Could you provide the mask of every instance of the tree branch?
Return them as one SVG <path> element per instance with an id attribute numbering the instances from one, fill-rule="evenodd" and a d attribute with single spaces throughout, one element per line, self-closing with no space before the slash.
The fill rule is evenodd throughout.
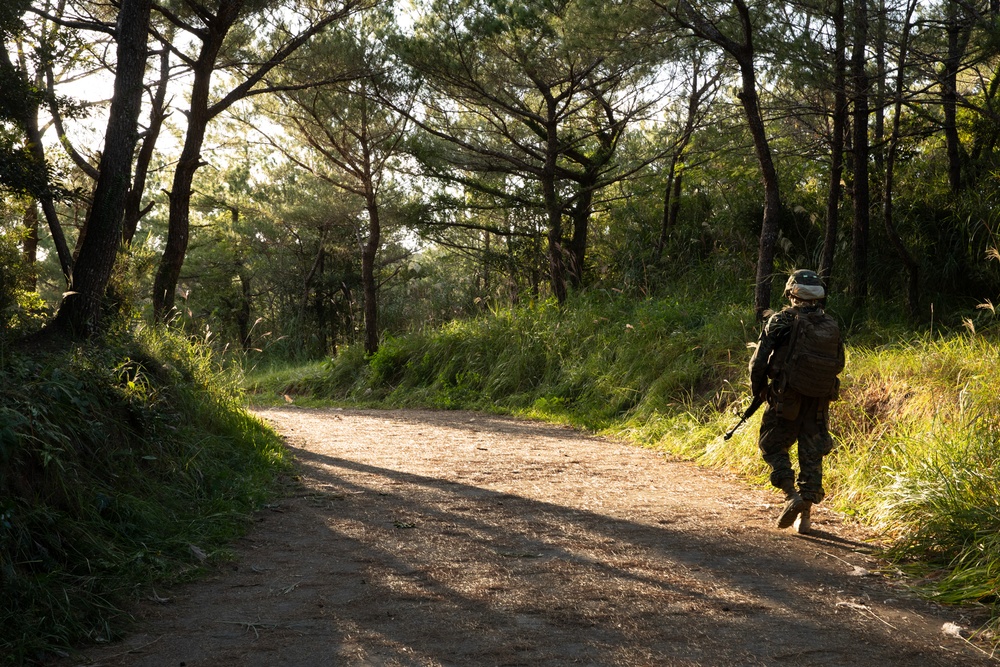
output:
<path id="1" fill-rule="evenodd" d="M 213 118 L 236 102 L 256 93 L 253 89 L 270 72 L 279 65 L 307 41 L 333 23 L 342 19 L 367 6 L 368 0 L 349 0 L 337 11 L 327 15 L 287 42 L 272 55 L 270 59 L 265 62 L 223 98 L 208 108 L 208 117 Z"/>

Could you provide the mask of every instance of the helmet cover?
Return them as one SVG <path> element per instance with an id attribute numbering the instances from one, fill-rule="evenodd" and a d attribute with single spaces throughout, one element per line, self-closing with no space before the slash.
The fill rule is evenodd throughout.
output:
<path id="1" fill-rule="evenodd" d="M 804 269 L 800 269 L 793 272 L 789 277 L 784 290 L 784 296 L 788 298 L 794 298 L 805 301 L 811 301 L 821 299 L 825 297 L 825 290 L 820 276 L 814 271 Z"/>

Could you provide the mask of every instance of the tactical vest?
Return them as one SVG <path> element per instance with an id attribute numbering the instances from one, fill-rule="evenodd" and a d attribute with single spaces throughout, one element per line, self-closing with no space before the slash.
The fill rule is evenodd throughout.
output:
<path id="1" fill-rule="evenodd" d="M 771 368 L 775 388 L 780 394 L 789 388 L 807 397 L 835 399 L 837 396 L 839 383 L 837 377 L 844 367 L 844 360 L 839 327 L 834 319 L 821 310 L 811 312 L 796 312 L 787 343 L 782 350 L 776 352 Z"/>

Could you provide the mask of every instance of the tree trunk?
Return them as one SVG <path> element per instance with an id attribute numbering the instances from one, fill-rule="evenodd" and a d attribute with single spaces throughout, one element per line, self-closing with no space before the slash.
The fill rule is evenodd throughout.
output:
<path id="1" fill-rule="evenodd" d="M 673 178 L 673 191 L 670 203 L 669 212 L 667 220 L 668 229 L 675 229 L 679 216 L 679 212 L 681 201 L 682 188 L 684 173 L 683 169 L 674 173 Z"/>
<path id="2" fill-rule="evenodd" d="M 596 182 L 596 176 L 592 176 L 589 180 L 581 183 L 581 190 L 577 201 L 571 212 L 573 231 L 569 247 L 569 254 L 570 264 L 568 272 L 572 288 L 577 289 L 583 286 L 586 250 L 588 241 L 589 222 L 592 211 L 593 193 L 593 187 Z"/>
<path id="3" fill-rule="evenodd" d="M 887 235 L 908 272 L 908 308 L 911 319 L 916 320 L 919 316 L 919 266 L 907 249 L 894 224 L 893 192 L 894 184 L 894 168 L 897 155 L 904 86 L 904 79 L 903 75 L 907 60 L 912 16 L 916 7 L 916 0 L 909 0 L 900 40 L 899 59 L 897 69 L 893 113 L 886 161 L 885 188 L 883 195 L 883 220 Z"/>
<path id="4" fill-rule="evenodd" d="M 661 222 L 661 227 L 655 250 L 656 257 L 661 259 L 665 250 L 670 231 L 675 228 L 679 217 L 680 201 L 682 189 L 683 170 L 676 169 L 684 148 L 683 144 L 672 157 L 668 170 L 667 184 L 664 190 L 663 212 Z M 687 141 L 681 142 L 686 145 Z"/>
<path id="5" fill-rule="evenodd" d="M 58 258 L 67 286 L 72 284 L 73 259 L 64 235 L 51 195 L 46 193 L 38 198 L 51 234 Z M 38 104 L 29 104 L 25 110 L 24 117 L 20 119 L 24 124 L 25 134 L 29 150 L 33 161 L 41 168 L 46 164 L 44 145 L 42 141 L 42 135 L 38 123 Z M 7 69 L 12 71 L 16 69 L 6 49 L 0 47 L 0 62 Z"/>
<path id="6" fill-rule="evenodd" d="M 831 140 L 831 161 L 826 212 L 824 240 L 819 272 L 827 287 L 827 291 L 831 288 L 835 254 L 839 224 L 839 210 L 842 190 L 844 145 L 848 114 L 848 107 L 846 85 L 846 34 L 844 0 L 835 0 L 833 18 L 835 29 L 834 86 L 833 133 Z"/>
<path id="7" fill-rule="evenodd" d="M 37 290 L 38 275 L 37 271 L 38 227 L 39 221 L 37 204 L 35 200 L 30 200 L 25 212 L 24 219 L 25 233 L 22 243 L 22 253 L 25 263 L 29 268 L 29 276 L 28 285 L 31 291 Z"/>
<path id="8" fill-rule="evenodd" d="M 562 207 L 559 202 L 556 191 L 556 162 L 558 154 L 558 144 L 555 103 L 550 97 L 548 101 L 549 113 L 549 121 L 546 127 L 546 154 L 541 178 L 544 202 L 548 225 L 548 247 L 549 273 L 551 289 L 559 304 L 563 304 L 567 297 L 567 291 L 562 233 Z"/>
<path id="9" fill-rule="evenodd" d="M 236 316 L 238 330 L 242 351 L 247 354 L 252 348 L 252 326 L 250 322 L 252 312 L 251 293 L 251 279 L 246 275 L 245 268 L 241 265 L 237 274 L 240 282 L 241 289 L 240 304 Z"/>
<path id="10" fill-rule="evenodd" d="M 189 241 L 190 207 L 194 174 L 201 165 L 200 152 L 208 119 L 202 115 L 192 113 L 189 118 L 188 130 L 184 147 L 174 175 L 172 188 L 169 194 L 168 234 L 163 254 L 154 280 L 153 293 L 153 306 L 154 320 L 165 323 L 174 307 L 176 289 Z"/>
<path id="11" fill-rule="evenodd" d="M 720 46 L 735 59 L 740 68 L 743 88 L 738 95 L 744 109 L 760 169 L 765 193 L 762 226 L 759 241 L 754 301 L 756 317 L 762 320 L 764 311 L 770 307 L 775 250 L 781 207 L 779 184 L 759 106 L 754 65 L 753 24 L 749 10 L 744 0 L 731 0 L 739 15 L 742 41 L 736 41 L 719 31 L 718 25 L 693 7 L 688 0 L 679 0 L 676 17 L 684 25 L 693 30 L 695 34 Z"/>
<path id="12" fill-rule="evenodd" d="M 541 236 L 540 231 L 532 236 L 533 246 L 533 253 L 534 260 L 532 261 L 530 274 L 529 278 L 530 282 L 530 293 L 533 299 L 537 300 L 540 296 L 541 291 L 542 275 L 541 276 L 543 258 L 541 248 Z"/>
<path id="13" fill-rule="evenodd" d="M 117 22 L 117 66 L 114 89 L 99 176 L 86 224 L 86 236 L 74 268 L 72 290 L 64 297 L 52 326 L 77 337 L 91 336 L 99 331 L 102 300 L 109 281 L 120 245 L 125 199 L 129 189 L 133 153 L 137 140 L 137 129 L 143 91 L 143 79 L 147 54 L 147 32 L 150 20 L 151 0 L 135 0 L 122 3 Z"/>
<path id="14" fill-rule="evenodd" d="M 675 189 L 679 191 L 680 180 L 677 174 L 677 166 L 680 156 L 679 150 L 672 155 L 668 169 L 666 186 L 664 187 L 663 208 L 659 233 L 655 248 L 655 254 L 657 258 L 661 258 L 665 250 L 669 233 L 676 223 L 675 206 L 679 193 L 675 194 Z"/>
<path id="15" fill-rule="evenodd" d="M 942 81 L 942 104 L 944 115 L 944 130 L 948 163 L 948 173 L 950 189 L 956 195 L 961 189 L 961 161 L 960 142 L 957 125 L 957 78 L 961 57 L 961 53 L 959 45 L 961 29 L 958 18 L 959 4 L 957 0 L 949 0 L 947 5 L 948 9 L 947 40 L 947 55 L 945 60 Z"/>
<path id="16" fill-rule="evenodd" d="M 321 286 L 314 290 L 313 299 L 313 308 L 315 313 L 318 336 L 318 346 L 319 354 L 325 356 L 328 350 L 328 338 L 327 305 L 324 291 Z M 325 252 L 320 259 L 320 265 L 317 270 L 321 279 L 320 283 L 322 286 L 322 277 L 325 271 Z"/>
<path id="17" fill-rule="evenodd" d="M 165 44 L 160 55 L 160 75 L 150 112 L 150 121 L 137 156 L 133 183 L 126 200 L 123 227 L 123 241 L 125 245 L 131 245 L 139 222 L 145 213 L 141 210 L 141 201 L 156 142 L 166 115 L 164 107 L 170 71 L 169 66 L 169 49 Z"/>
<path id="18" fill-rule="evenodd" d="M 362 252 L 362 285 L 364 300 L 365 350 L 368 355 L 376 354 L 379 344 L 379 332 L 377 326 L 378 309 L 377 304 L 377 285 L 375 277 L 375 262 L 380 243 L 381 235 L 379 209 L 374 196 L 369 196 L 367 206 L 369 221 L 369 235 Z"/>
<path id="19" fill-rule="evenodd" d="M 322 275 L 324 265 L 326 229 L 322 229 L 319 238 L 317 254 L 307 274 L 304 278 L 298 316 L 302 349 L 309 350 L 309 345 L 306 333 L 306 326 L 310 297 L 314 295 L 314 309 L 318 308 L 317 303 L 319 291 L 312 288 L 317 275 Z"/>
<path id="20" fill-rule="evenodd" d="M 854 50 L 852 56 L 852 69 L 854 108 L 853 120 L 854 222 L 852 237 L 852 278 L 849 288 L 855 308 L 862 308 L 867 304 L 868 282 L 868 245 L 870 216 L 868 114 L 868 92 L 869 80 L 865 69 L 868 28 L 867 4 L 865 0 L 857 0 L 855 4 L 854 29 Z"/>
<path id="21" fill-rule="evenodd" d="M 874 93 L 874 100 L 871 105 L 873 118 L 872 139 L 873 150 L 872 154 L 876 179 L 884 173 L 885 155 L 885 117 L 887 72 L 886 66 L 887 28 L 888 17 L 887 13 L 886 0 L 879 0 L 877 19 L 875 29 L 875 80 L 874 85 L 870 86 Z M 876 199 L 878 199 L 878 191 L 876 187 Z"/>
<path id="22" fill-rule="evenodd" d="M 710 77 L 703 87 L 699 87 L 699 80 L 698 76 L 700 69 L 699 61 L 695 60 L 692 73 L 691 84 L 684 127 L 676 148 L 671 157 L 665 189 L 660 233 L 656 246 L 656 256 L 660 258 L 665 250 L 669 233 L 676 225 L 679 212 L 683 170 L 678 171 L 678 166 L 693 135 L 695 123 L 702 97 L 718 77 Z"/>
<path id="23" fill-rule="evenodd" d="M 342 329 L 345 334 L 345 338 L 348 342 L 352 341 L 354 328 L 353 305 L 353 298 L 351 290 L 344 281 L 341 281 L 340 290 L 344 296 L 343 299 L 343 305 L 341 310 L 343 317 L 343 325 Z M 333 335 L 334 355 L 336 355 L 337 333 L 334 328 Z"/>
<path id="24" fill-rule="evenodd" d="M 188 246 L 190 223 L 190 206 L 194 175 L 202 163 L 200 154 L 208 124 L 211 119 L 208 108 L 212 74 L 214 70 L 216 59 L 229 25 L 225 25 L 225 30 L 212 32 L 205 42 L 193 72 L 190 107 L 187 117 L 187 128 L 184 145 L 175 170 L 169 198 L 168 232 L 164 251 L 154 280 L 153 293 L 153 313 L 155 321 L 164 322 L 169 318 L 174 307 L 176 288 Z"/>
<path id="25" fill-rule="evenodd" d="M 491 289 L 491 282 L 492 278 L 491 271 L 491 260 L 490 256 L 491 252 L 492 236 L 488 230 L 484 231 L 483 248 L 482 285 L 482 294 L 488 297 Z M 483 303 L 484 310 L 488 305 L 488 301 L 484 298 Z"/>
<path id="26" fill-rule="evenodd" d="M 216 14 L 202 17 L 208 25 L 201 35 L 202 46 L 192 71 L 193 79 L 184 146 L 176 167 L 169 197 L 168 233 L 164 250 L 154 281 L 152 302 L 154 319 L 162 323 L 168 319 L 174 306 L 176 289 L 188 246 L 190 222 L 190 205 L 194 175 L 202 164 L 200 153 L 208 124 L 214 115 L 209 106 L 211 79 L 220 50 L 227 35 L 239 16 L 245 0 L 221 0 Z M 215 109 L 216 114 L 222 109 Z"/>
<path id="27" fill-rule="evenodd" d="M 762 319 L 764 311 L 770 307 L 776 241 L 778 237 L 778 227 L 781 210 L 781 203 L 778 179 L 770 151 L 765 129 L 759 107 L 753 64 L 752 48 L 748 47 L 745 56 L 740 63 L 743 85 L 743 90 L 739 93 L 747 118 L 761 172 L 765 193 L 762 227 L 759 239 L 755 294 L 755 312 L 758 319 Z M 747 39 L 750 34 L 750 25 L 748 21 L 745 25 Z"/>

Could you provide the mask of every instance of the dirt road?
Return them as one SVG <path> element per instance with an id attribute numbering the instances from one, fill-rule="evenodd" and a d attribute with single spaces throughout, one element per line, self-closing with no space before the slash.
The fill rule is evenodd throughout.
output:
<path id="1" fill-rule="evenodd" d="M 149 666 L 525 666 L 558 665 L 643 666 L 811 665 L 942 666 L 998 664 L 980 648 L 945 630 L 969 623 L 959 613 L 923 603 L 881 575 L 861 532 L 821 507 L 814 515 L 814 534 L 807 537 L 772 527 L 781 500 L 776 492 L 753 489 L 731 476 L 666 459 L 657 453 L 586 436 L 564 428 L 463 412 L 309 410 L 290 407 L 259 412 L 287 437 L 301 477 L 291 496 L 262 511 L 254 530 L 237 544 L 240 558 L 207 578 L 142 604 L 136 629 L 124 642 L 88 652 L 82 664 Z"/>

